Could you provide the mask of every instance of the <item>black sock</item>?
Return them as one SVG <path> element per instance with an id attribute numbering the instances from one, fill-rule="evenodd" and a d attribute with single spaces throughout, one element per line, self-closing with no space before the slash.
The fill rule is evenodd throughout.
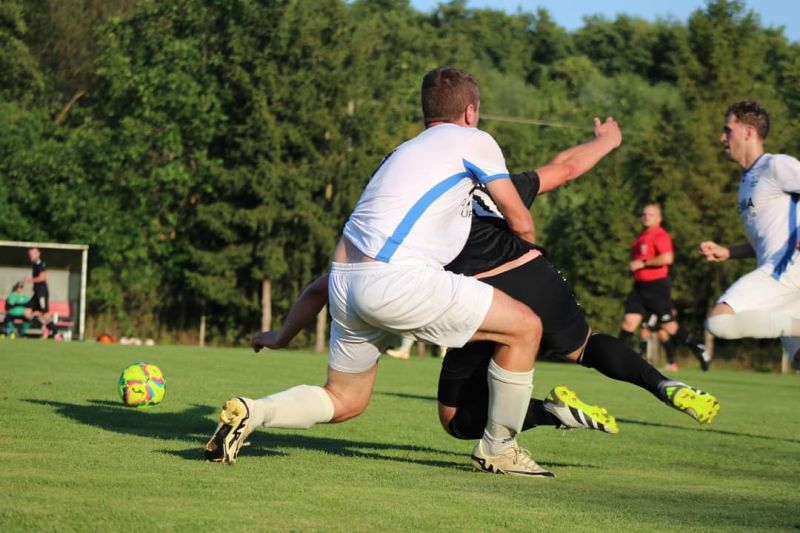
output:
<path id="1" fill-rule="evenodd" d="M 624 330 L 620 330 L 618 337 L 620 341 L 621 341 L 627 346 L 631 345 L 631 340 L 633 336 L 633 333 Z"/>
<path id="2" fill-rule="evenodd" d="M 667 378 L 634 352 L 631 348 L 625 345 L 618 339 L 606 334 L 595 334 L 590 337 L 580 363 L 587 368 L 594 368 L 606 376 L 616 380 L 628 382 L 647 390 L 660 399 L 659 388 L 660 383 L 667 380 Z"/>
<path id="3" fill-rule="evenodd" d="M 702 354 L 705 348 L 702 342 L 692 336 L 683 326 L 679 326 L 677 331 L 673 337 L 684 344 L 688 346 L 694 351 L 696 355 Z"/>
<path id="4" fill-rule="evenodd" d="M 645 357 L 647 356 L 647 351 L 648 341 L 646 340 L 640 340 L 640 356 Z"/>
<path id="5" fill-rule="evenodd" d="M 670 364 L 674 364 L 676 360 L 675 355 L 675 346 L 670 337 L 665 340 L 661 341 L 661 344 L 666 354 L 668 363 Z"/>
<path id="6" fill-rule="evenodd" d="M 488 419 L 488 398 L 470 401 L 467 405 L 459 406 L 455 415 L 449 424 L 450 434 L 457 438 L 467 440 L 473 440 L 482 438 Z M 522 429 L 524 431 L 535 427 L 544 425 L 555 426 L 560 424 L 559 419 L 544 409 L 544 401 L 532 398 L 526 413 Z"/>

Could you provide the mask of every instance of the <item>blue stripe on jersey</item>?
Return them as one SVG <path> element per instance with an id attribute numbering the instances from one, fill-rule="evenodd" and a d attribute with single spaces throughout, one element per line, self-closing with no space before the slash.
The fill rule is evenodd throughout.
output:
<path id="1" fill-rule="evenodd" d="M 412 207 L 398 225 L 394 232 L 388 239 L 374 259 L 388 263 L 391 258 L 416 223 L 430 205 L 441 196 L 456 185 L 463 179 L 469 177 L 468 172 L 462 172 L 447 178 L 433 187 L 420 198 Z"/>
<path id="2" fill-rule="evenodd" d="M 797 206 L 800 199 L 800 194 L 792 192 L 791 196 L 789 211 L 789 237 L 786 249 L 780 260 L 776 265 L 771 276 L 777 280 L 785 271 L 789 264 L 797 248 L 798 238 Z"/>
<path id="3" fill-rule="evenodd" d="M 473 163 L 463 158 L 463 163 L 470 176 L 475 178 L 481 183 L 485 185 L 496 179 L 510 178 L 509 173 L 504 173 L 492 175 L 489 175 L 479 167 Z"/>

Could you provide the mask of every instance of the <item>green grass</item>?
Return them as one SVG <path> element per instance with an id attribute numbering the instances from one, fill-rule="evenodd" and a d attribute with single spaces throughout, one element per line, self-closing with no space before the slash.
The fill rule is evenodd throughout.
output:
<path id="1" fill-rule="evenodd" d="M 722 371 L 680 371 L 679 378 L 717 394 L 723 406 L 713 426 L 703 427 L 639 389 L 576 366 L 542 362 L 537 365 L 535 395 L 541 397 L 554 385 L 566 382 L 587 401 L 604 405 L 620 420 L 621 433 L 612 436 L 598 432 L 537 429 L 521 435 L 521 444 L 532 450 L 535 459 L 558 474 L 556 480 L 529 480 L 470 472 L 468 456 L 473 443 L 450 438 L 437 425 L 435 395 L 439 362 L 432 359 L 382 360 L 374 399 L 365 415 L 343 425 L 322 425 L 307 431 L 274 430 L 257 432 L 234 467 L 204 462 L 201 448 L 215 426 L 216 409 L 230 394 L 260 396 L 300 383 L 321 383 L 326 358 L 305 352 L 283 352 L 255 355 L 247 350 L 175 347 L 152 348 L 19 340 L 0 343 L 0 531 L 160 529 L 169 530 L 500 531 L 734 531 L 797 530 L 800 526 L 800 381 L 797 377 Z M 143 360 L 160 365 L 168 379 L 166 401 L 148 412 L 120 407 L 115 384 L 122 367 Z"/>

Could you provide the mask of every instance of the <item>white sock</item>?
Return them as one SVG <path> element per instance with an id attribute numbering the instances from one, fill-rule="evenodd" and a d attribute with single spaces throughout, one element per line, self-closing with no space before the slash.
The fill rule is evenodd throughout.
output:
<path id="1" fill-rule="evenodd" d="M 800 336 L 800 319 L 778 312 L 750 311 L 744 311 L 739 313 L 715 315 L 706 320 L 706 329 L 715 336 L 724 339 L 737 339 L 746 337 L 757 338 L 774 338 L 787 336 Z"/>
<path id="2" fill-rule="evenodd" d="M 525 372 L 513 372 L 502 368 L 492 360 L 489 365 L 488 374 L 489 396 L 488 421 L 482 440 L 483 446 L 489 455 L 498 455 L 514 444 L 516 434 L 521 430 L 528 407 L 533 389 L 533 370 Z"/>
<path id="3" fill-rule="evenodd" d="M 322 387 L 305 385 L 299 385 L 292 388 L 254 401 L 253 414 L 254 422 L 258 425 L 290 429 L 307 429 L 315 424 L 329 422 L 334 416 L 334 406 L 330 397 Z"/>

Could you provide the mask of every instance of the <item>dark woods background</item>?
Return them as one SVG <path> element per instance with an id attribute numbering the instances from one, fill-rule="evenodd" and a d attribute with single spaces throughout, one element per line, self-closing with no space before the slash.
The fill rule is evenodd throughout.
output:
<path id="1" fill-rule="evenodd" d="M 262 286 L 270 281 L 273 318 L 279 322 L 303 287 L 325 269 L 339 230 L 372 171 L 387 150 L 422 129 L 417 90 L 423 73 L 435 66 L 451 63 L 476 73 L 482 88 L 483 127 L 498 139 L 513 172 L 543 166 L 556 152 L 590 138 L 592 117 L 614 115 L 626 136 L 622 148 L 585 178 L 537 201 L 533 210 L 542 242 L 572 283 L 596 330 L 616 333 L 630 279 L 627 272 L 628 248 L 639 228 L 637 214 L 645 201 L 660 201 L 676 246 L 674 293 L 681 319 L 699 334 L 706 308 L 735 277 L 753 267 L 749 261 L 707 266 L 697 253 L 697 243 L 707 238 L 730 244 L 744 239 L 735 204 L 739 170 L 723 156 L 718 140 L 726 106 L 735 99 L 758 98 L 774 118 L 767 150 L 800 155 L 800 48 L 778 30 L 766 28 L 744 2 L 714 0 L 685 20 L 648 22 L 623 15 L 613 20 L 590 16 L 581 29 L 567 33 L 544 10 L 513 14 L 465 7 L 463 1 L 445 3 L 432 14 L 418 13 L 404 0 L 205 0 L 3 0 L 0 9 L 0 239 L 90 243 L 89 330 L 155 336 L 164 341 L 193 341 L 201 315 L 207 315 L 209 340 L 219 344 L 240 344 L 261 326 Z M 509 121 L 503 118 L 534 119 L 534 124 Z"/>

